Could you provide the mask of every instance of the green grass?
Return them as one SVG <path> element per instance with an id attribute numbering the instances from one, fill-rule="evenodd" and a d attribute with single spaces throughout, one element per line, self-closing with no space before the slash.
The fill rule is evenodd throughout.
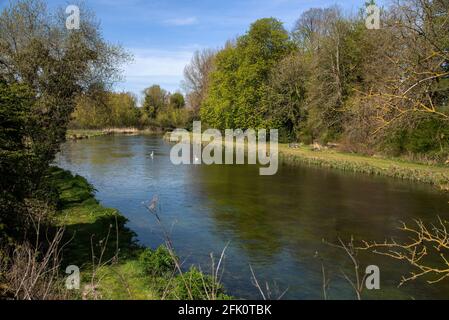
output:
<path id="1" fill-rule="evenodd" d="M 51 177 L 52 186 L 57 189 L 59 196 L 58 210 L 55 220 L 55 225 L 65 227 L 64 240 L 65 246 L 63 252 L 63 267 L 70 265 L 76 265 L 80 267 L 83 281 L 82 286 L 91 283 L 93 266 L 99 266 L 95 276 L 99 286 L 98 290 L 102 299 L 158 299 L 158 292 L 152 288 L 151 279 L 145 275 L 137 257 L 143 249 L 134 242 L 134 233 L 125 226 L 126 220 L 117 210 L 103 207 L 94 197 L 94 189 L 83 177 L 73 176 L 70 172 L 57 168 L 52 168 Z M 99 258 L 104 248 L 104 253 L 100 263 Z M 92 254 L 96 257 L 93 263 Z M 114 256 L 119 258 L 111 261 Z"/>
<path id="2" fill-rule="evenodd" d="M 166 261 L 169 256 L 166 249 L 160 248 L 154 251 L 139 246 L 134 242 L 135 234 L 125 226 L 127 220 L 117 210 L 103 207 L 94 197 L 94 188 L 81 176 L 74 176 L 68 171 L 53 167 L 50 172 L 49 182 L 59 196 L 57 213 L 54 219 L 56 226 L 65 227 L 62 268 L 72 264 L 80 267 L 82 281 L 80 290 L 74 297 L 83 298 L 83 292 L 91 292 L 83 289 L 94 283 L 96 287 L 96 299 L 161 299 L 163 294 L 169 299 L 185 298 L 185 282 L 180 280 L 180 275 L 176 275 L 172 279 L 172 271 L 167 272 L 167 263 L 161 265 L 160 261 Z M 195 291 L 194 299 L 203 299 L 207 296 L 202 294 L 203 280 L 209 277 L 197 271 L 194 286 L 200 288 Z M 230 299 L 222 289 L 218 298 L 223 299 Z M 145 253 L 147 258 L 151 252 L 150 261 L 142 259 Z M 86 297 L 90 299 L 95 298 L 89 293 Z M 168 293 L 163 291 L 169 287 Z M 185 274 L 191 275 L 191 270 Z"/>
<path id="3" fill-rule="evenodd" d="M 160 299 L 159 291 L 153 287 L 155 287 L 154 280 L 143 273 L 140 263 L 136 260 L 127 260 L 122 263 L 111 266 L 100 267 L 97 274 L 97 278 L 100 279 L 101 293 L 101 298 L 107 300 L 155 300 Z"/>
<path id="4" fill-rule="evenodd" d="M 279 145 L 279 152 L 281 160 L 291 164 L 302 163 L 360 173 L 386 176 L 431 184 L 443 190 L 449 190 L 449 168 L 446 166 L 428 165 L 410 162 L 397 159 L 391 159 L 372 157 L 354 154 L 345 153 L 332 150 L 313 151 L 310 147 L 304 146 L 297 148 L 291 148 L 286 144 Z"/>

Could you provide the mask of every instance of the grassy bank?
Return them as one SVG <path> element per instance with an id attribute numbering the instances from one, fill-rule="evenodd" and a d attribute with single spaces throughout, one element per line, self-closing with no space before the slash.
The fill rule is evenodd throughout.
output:
<path id="1" fill-rule="evenodd" d="M 106 135 L 106 133 L 102 130 L 93 130 L 87 129 L 85 130 L 78 129 L 74 130 L 68 130 L 66 134 L 66 138 L 69 140 L 75 140 L 86 139 L 104 135 Z"/>
<path id="2" fill-rule="evenodd" d="M 449 165 L 433 165 L 411 162 L 406 160 L 376 157 L 341 152 L 334 149 L 328 149 L 314 150 L 313 146 L 298 145 L 290 148 L 289 144 L 279 144 L 279 151 L 280 161 L 291 165 L 300 164 L 312 165 L 365 174 L 386 176 L 396 178 L 410 180 L 416 182 L 431 184 L 444 191 L 449 191 Z M 170 141 L 170 133 L 168 132 L 163 136 L 166 141 Z M 191 140 L 194 135 L 190 133 Z"/>
<path id="3" fill-rule="evenodd" d="M 93 129 L 71 129 L 67 131 L 66 138 L 69 140 L 79 140 L 92 138 L 100 136 L 115 134 L 127 134 L 131 135 L 136 134 L 149 134 L 162 133 L 164 130 L 157 128 L 148 128 L 140 129 L 130 127 L 132 128 L 115 128 Z"/>
<path id="4" fill-rule="evenodd" d="M 396 178 L 431 184 L 443 190 L 449 191 L 449 166 L 427 165 L 394 159 L 380 158 L 340 152 L 335 150 L 325 149 L 318 151 L 313 150 L 311 147 L 303 146 L 292 148 L 285 144 L 281 144 L 279 147 L 280 160 L 290 164 L 301 163 L 311 165 L 315 165 L 347 171 L 375 175 L 381 175 Z"/>
<path id="5" fill-rule="evenodd" d="M 158 297 L 157 290 L 150 283 L 138 264 L 138 257 L 142 249 L 133 240 L 134 234 L 125 226 L 126 220 L 117 210 L 103 207 L 93 196 L 94 189 L 83 177 L 73 176 L 70 172 L 55 168 L 52 173 L 52 179 L 59 195 L 58 213 L 56 217 L 56 224 L 65 228 L 64 240 L 68 243 L 64 249 L 62 266 L 73 265 L 80 267 L 82 283 L 78 298 L 127 299 L 154 299 Z"/>
<path id="6" fill-rule="evenodd" d="M 189 291 L 193 292 L 193 299 L 208 299 L 203 283 L 210 283 L 210 277 L 199 272 L 194 268 L 185 272 L 181 275 L 174 272 L 174 265 L 168 252 L 164 247 L 153 250 L 139 246 L 134 240 L 134 233 L 125 226 L 127 220 L 117 210 L 103 207 L 94 197 L 94 189 L 83 177 L 73 176 L 70 172 L 57 168 L 53 168 L 51 174 L 52 184 L 59 194 L 58 209 L 55 219 L 55 225 L 65 228 L 62 268 L 73 264 L 81 269 L 81 289 L 76 294 L 79 299 L 190 299 Z M 219 298 L 227 298 L 220 285 L 220 293 Z M 182 278 L 189 279 L 186 290 L 186 283 Z"/>

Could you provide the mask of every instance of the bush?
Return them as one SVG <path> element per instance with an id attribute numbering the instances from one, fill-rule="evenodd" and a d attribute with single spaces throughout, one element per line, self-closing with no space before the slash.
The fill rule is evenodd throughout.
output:
<path id="1" fill-rule="evenodd" d="M 203 274 L 200 270 L 193 266 L 188 271 L 183 273 L 183 275 L 177 275 L 173 280 L 173 289 L 171 290 L 169 298 L 173 299 L 188 300 L 192 298 L 195 300 L 209 300 L 214 299 L 223 300 L 231 298 L 225 294 L 222 284 L 216 283 L 211 276 Z M 189 289 L 192 296 L 189 295 Z M 212 297 L 212 291 L 214 294 Z"/>
<path id="2" fill-rule="evenodd" d="M 408 140 L 406 146 L 407 149 L 414 153 L 427 153 L 427 152 L 443 150 L 449 147 L 449 126 L 441 120 L 439 121 L 435 119 L 430 119 L 420 122 L 415 129 L 409 131 L 408 136 Z"/>
<path id="3" fill-rule="evenodd" d="M 418 155 L 425 155 L 440 161 L 445 160 L 449 149 L 449 126 L 444 121 L 433 118 L 420 120 L 415 126 L 405 129 L 395 130 L 389 135 L 384 144 L 384 149 L 390 153 L 396 156 L 403 154 L 410 153 Z"/>
<path id="4" fill-rule="evenodd" d="M 173 129 L 180 128 L 185 128 L 188 126 L 191 119 L 191 111 L 185 108 L 177 109 L 170 107 L 158 112 L 155 122 L 157 126 L 164 128 L 169 128 Z"/>
<path id="5" fill-rule="evenodd" d="M 161 245 L 155 250 L 147 248 L 141 253 L 139 259 L 140 263 L 146 274 L 154 276 L 162 276 L 174 270 L 175 264 L 171 256 L 169 250 L 165 246 Z"/>

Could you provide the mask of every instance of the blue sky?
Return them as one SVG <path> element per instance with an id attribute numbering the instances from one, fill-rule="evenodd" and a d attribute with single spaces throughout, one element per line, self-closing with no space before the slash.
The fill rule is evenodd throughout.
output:
<path id="1" fill-rule="evenodd" d="M 324 7 L 336 4 L 347 10 L 351 10 L 355 12 L 364 5 L 365 0 L 345 0 L 341 1 L 313 0 L 168 0 L 84 0 L 85 4 L 93 10 L 100 21 L 104 37 L 109 41 L 120 44 L 134 55 L 134 62 L 124 68 L 125 81 L 116 85 L 116 89 L 130 91 L 140 96 L 143 89 L 155 83 L 172 92 L 179 89 L 184 67 L 189 61 L 194 51 L 203 48 L 218 48 L 223 45 L 226 40 L 244 33 L 252 22 L 260 18 L 269 17 L 275 17 L 284 22 L 286 28 L 290 30 L 297 18 L 306 10 L 313 7 Z M 64 6 L 78 1 L 57 0 L 46 1 L 50 7 Z M 5 0 L 0 0 L 0 9 L 4 4 Z"/>

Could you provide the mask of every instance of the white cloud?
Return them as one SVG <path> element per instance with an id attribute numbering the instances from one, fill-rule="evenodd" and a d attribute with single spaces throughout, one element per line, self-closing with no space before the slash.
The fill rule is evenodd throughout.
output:
<path id="1" fill-rule="evenodd" d="M 185 18 L 180 18 L 168 19 L 164 21 L 166 23 L 164 24 L 175 26 L 185 26 L 197 24 L 199 22 L 197 18 L 195 17 L 189 17 Z"/>
<path id="2" fill-rule="evenodd" d="M 189 62 L 194 52 L 183 50 L 164 50 L 129 48 L 128 49 L 134 56 L 134 61 L 124 68 L 125 81 L 117 85 L 118 89 L 129 91 L 139 95 L 147 87 L 153 84 L 159 84 L 164 88 L 170 91 L 175 91 L 180 88 L 180 83 L 183 78 L 183 72 L 185 67 Z"/>
<path id="3" fill-rule="evenodd" d="M 128 49 L 134 56 L 134 61 L 126 68 L 127 74 L 136 76 L 151 75 L 155 76 L 162 75 L 166 75 L 170 76 L 177 75 L 181 75 L 185 66 L 190 60 L 192 55 L 192 51 L 182 50 L 166 50 L 144 49 Z"/>

